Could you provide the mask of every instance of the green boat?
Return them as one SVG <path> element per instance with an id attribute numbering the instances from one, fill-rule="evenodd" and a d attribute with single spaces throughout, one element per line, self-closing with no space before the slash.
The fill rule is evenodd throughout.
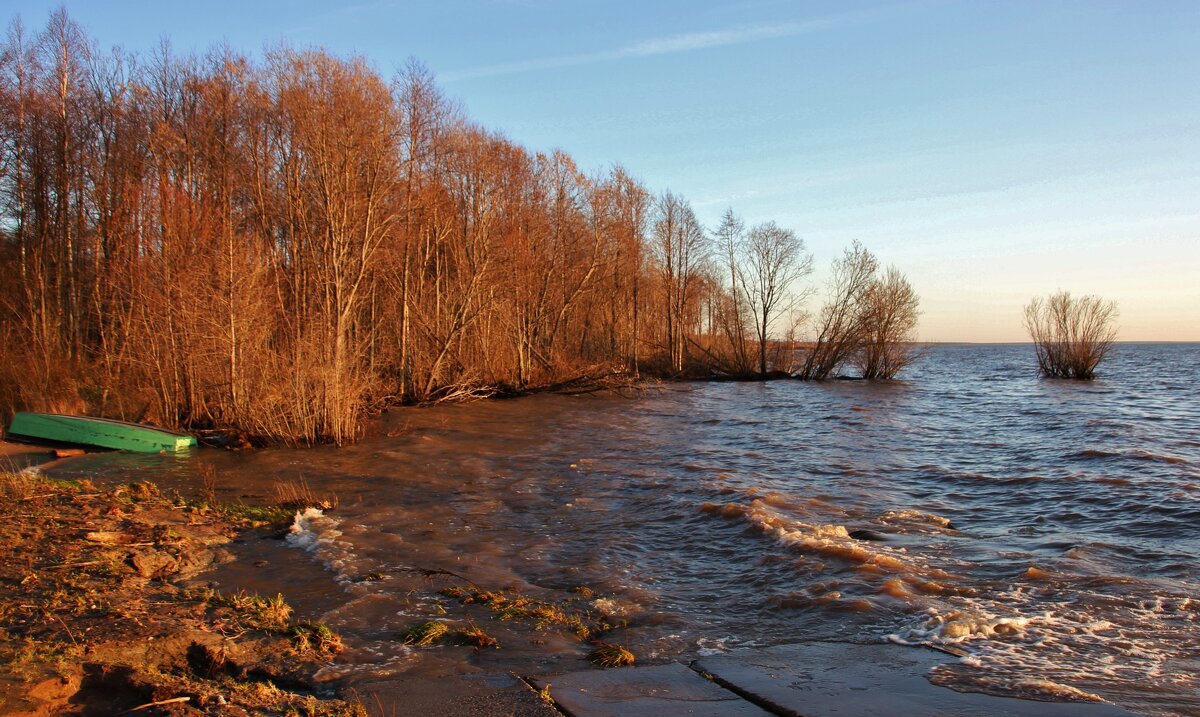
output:
<path id="1" fill-rule="evenodd" d="M 6 437 L 20 440 L 90 446 L 138 452 L 153 453 L 164 451 L 174 452 L 194 448 L 198 443 L 193 436 L 142 424 L 99 418 L 53 414 L 20 412 L 15 414 Z"/>

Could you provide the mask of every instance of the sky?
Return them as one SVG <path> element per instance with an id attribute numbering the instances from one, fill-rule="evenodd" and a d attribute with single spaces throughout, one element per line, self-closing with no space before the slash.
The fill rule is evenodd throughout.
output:
<path id="1" fill-rule="evenodd" d="M 671 0 L 663 2 L 510 0 L 324 2 L 268 0 L 73 0 L 64 5 L 100 45 L 146 53 L 166 37 L 178 53 L 201 52 L 220 42 L 253 55 L 278 42 L 364 56 L 386 77 L 415 57 L 434 72 L 447 95 L 460 101 L 471 119 L 538 152 L 563 148 L 587 171 L 621 164 L 655 191 L 669 190 L 689 198 L 702 222 L 713 228 L 729 206 L 750 225 L 772 220 L 803 237 L 819 269 L 809 280 L 820 286 L 831 261 L 855 239 L 908 276 L 921 298 L 921 341 L 1022 341 L 1021 309 L 1032 298 L 1062 290 L 1114 299 L 1120 308 L 1120 340 L 1200 340 L 1200 2 L 1008 1 L 823 2 Z M 39 29 L 59 2 L 0 0 L 0 16 Z"/>

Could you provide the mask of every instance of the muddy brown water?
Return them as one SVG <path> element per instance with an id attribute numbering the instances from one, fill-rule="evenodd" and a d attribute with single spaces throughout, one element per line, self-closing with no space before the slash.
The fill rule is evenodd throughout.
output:
<path id="1" fill-rule="evenodd" d="M 226 453 L 206 449 L 188 457 L 94 455 L 63 464 L 54 473 L 122 480 L 145 477 L 196 495 L 203 470 L 212 467 L 221 496 L 272 495 L 275 483 L 303 479 L 316 495 L 337 495 L 337 510 L 299 517 L 292 539 L 248 542 L 239 562 L 215 575 L 222 587 L 287 593 L 305 616 L 323 619 L 344 633 L 352 649 L 328 677 L 351 682 L 469 658 L 460 650 L 424 651 L 420 660 L 393 635 L 436 612 L 436 596 L 414 570 L 449 571 L 484 586 L 514 586 L 544 597 L 570 597 L 578 585 L 594 590 L 604 611 L 632 620 L 618 638 L 646 661 L 682 659 L 738 648 L 818 639 L 933 644 L 963 650 L 962 660 L 930 677 L 940 683 L 1026 696 L 1097 696 L 1146 715 L 1200 713 L 1200 344 L 1120 345 L 1091 384 L 1039 380 L 1029 346 L 936 346 L 898 382 L 683 384 L 648 389 L 635 395 L 548 396 L 392 411 L 372 427 L 375 436 L 354 447 Z M 567 638 L 486 658 L 502 666 L 578 669 L 582 647 Z"/>

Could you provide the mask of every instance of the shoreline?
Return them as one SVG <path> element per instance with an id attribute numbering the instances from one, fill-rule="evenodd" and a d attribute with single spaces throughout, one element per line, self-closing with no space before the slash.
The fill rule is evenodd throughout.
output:
<path id="1" fill-rule="evenodd" d="M 116 714 L 138 708 L 154 710 L 148 714 L 214 714 L 285 713 L 346 717 L 365 714 L 361 705 L 329 694 L 314 676 L 341 648 L 339 638 L 318 625 L 293 621 L 285 597 L 219 593 L 199 586 L 194 579 L 231 557 L 227 544 L 264 522 L 162 493 L 151 483 L 134 483 L 101 490 L 88 481 L 58 481 L 27 472 L 0 474 L 0 493 L 11 509 L 0 525 L 0 655 L 0 710 L 11 715 Z M 29 452 L 4 450 L 5 458 Z"/>
<path id="2" fill-rule="evenodd" d="M 79 624 L 64 612 L 55 620 L 61 620 L 61 631 L 55 639 L 55 653 L 47 653 L 49 667 L 66 663 L 68 674 L 73 668 L 75 677 L 70 674 L 64 675 L 47 674 L 16 689 L 25 689 L 24 695 L 42 702 L 32 701 L 28 710 L 13 712 L 31 715 L 48 715 L 52 713 L 74 713 L 55 711 L 54 706 L 63 707 L 81 694 L 96 693 L 96 685 L 103 685 L 105 690 L 117 688 L 124 694 L 142 695 L 142 703 L 132 704 L 124 709 L 185 696 L 191 698 L 189 702 L 157 707 L 158 713 L 177 713 L 189 716 L 194 705 L 207 704 L 209 710 L 234 704 L 234 687 L 227 687 L 241 680 L 242 690 L 235 699 L 296 700 L 296 704 L 305 704 L 313 715 L 358 715 L 362 713 L 375 713 L 361 701 L 346 703 L 330 696 L 329 689 L 341 680 L 326 682 L 314 679 L 317 670 L 330 664 L 332 655 L 325 659 L 309 660 L 306 664 L 307 675 L 297 667 L 285 669 L 266 667 L 250 667 L 263 658 L 262 651 L 273 655 L 295 650 L 295 646 L 288 633 L 265 631 L 256 638 L 261 640 L 262 652 L 251 652 L 251 656 L 225 657 L 237 667 L 218 669 L 217 680 L 212 679 L 212 666 L 217 662 L 209 640 L 214 639 L 214 635 L 225 641 L 228 636 L 220 625 L 220 621 L 229 619 L 227 614 L 218 615 L 215 623 L 209 613 L 216 614 L 217 610 L 229 609 L 231 605 L 200 604 L 196 601 L 188 602 L 186 598 L 181 607 L 162 618 L 158 625 L 162 634 L 149 636 L 162 645 L 174 645 L 150 656 L 138 640 L 113 640 L 115 645 L 73 656 L 71 651 L 79 646 L 76 642 L 80 630 L 92 636 L 88 639 L 95 639 L 97 632 L 96 626 L 87 624 L 85 614 Z M 562 692 L 570 686 L 587 685 L 589 680 L 598 679 L 605 683 L 607 689 L 616 689 L 618 697 L 613 698 L 614 704 L 626 705 L 640 699 L 621 675 L 626 675 L 633 685 L 637 685 L 638 681 L 650 680 L 648 689 L 659 691 L 670 686 L 654 677 L 656 668 L 666 667 L 661 664 L 653 664 L 648 668 L 637 667 L 627 670 L 589 670 L 582 661 L 577 663 L 578 667 L 573 667 L 566 661 L 559 661 L 553 670 L 555 674 L 546 676 L 533 668 L 533 662 L 523 656 L 516 660 L 508 658 L 510 671 L 497 670 L 498 661 L 485 661 L 481 664 L 474 662 L 469 653 L 448 649 L 450 643 L 420 649 L 420 660 L 443 663 L 443 672 L 427 669 L 427 664 L 412 665 L 419 669 L 410 669 L 400 674 L 366 681 L 355 687 L 355 699 L 367 698 L 367 705 L 372 705 L 371 699 L 380 700 L 380 704 L 422 705 L 422 709 L 430 715 L 455 715 L 462 712 L 471 715 L 491 715 L 495 713 L 505 713 L 509 715 L 534 715 L 543 716 L 556 714 L 532 690 L 546 688 L 546 696 L 556 700 L 556 690 L 561 698 Z M 136 520 L 141 524 L 151 526 L 151 531 L 164 529 L 171 531 L 191 530 L 193 525 L 223 526 L 224 536 L 229 541 L 247 537 L 267 538 L 268 534 L 263 524 L 216 516 L 184 501 L 180 502 L 152 492 L 141 495 L 130 495 L 131 486 L 119 486 L 104 492 L 96 492 L 95 486 L 88 486 L 84 483 L 57 487 L 62 492 L 83 493 L 84 501 L 78 505 L 85 507 L 89 501 L 98 501 L 98 506 L 108 505 L 100 510 L 101 516 L 122 520 L 138 514 L 144 518 L 155 516 L 149 523 L 144 520 Z M 188 583 L 210 577 L 212 568 L 220 567 L 223 563 L 222 553 L 228 542 L 216 542 L 203 547 L 215 557 L 198 572 L 184 571 L 162 574 L 154 574 L 155 559 L 148 562 L 144 560 L 134 561 L 132 551 L 148 548 L 154 553 L 161 552 L 160 547 L 167 546 L 167 541 L 144 541 L 122 538 L 114 543 L 101 543 L 101 547 L 125 555 L 123 567 L 129 571 L 117 571 L 104 577 L 121 580 L 121 589 L 150 591 L 163 602 L 167 602 L 171 581 Z M 844 677 L 860 686 L 851 688 L 857 692 L 864 681 L 874 669 L 885 669 L 894 662 L 912 662 L 911 658 L 902 656 L 907 651 L 898 647 L 887 647 L 901 652 L 883 652 L 874 662 L 857 665 L 846 665 Z M 180 694 L 180 682 L 166 682 L 155 684 L 142 679 L 143 674 L 163 673 L 163 665 L 168 665 L 167 671 L 191 670 L 186 676 L 195 686 L 190 687 L 190 694 Z M 138 661 L 135 665 L 118 661 L 109 663 L 109 669 L 98 674 L 85 667 L 89 664 L 103 664 L 104 660 L 129 652 L 134 645 L 138 645 Z M 460 622 L 470 622 L 473 617 L 488 629 L 492 629 L 492 623 L 484 621 L 489 619 L 481 604 L 487 601 L 474 601 L 471 613 L 458 614 L 450 617 Z M 938 696 L 949 692 L 947 688 L 935 686 L 921 679 L 918 697 L 930 700 L 930 704 L 935 704 Z M 1028 708 L 1009 713 L 1016 715 L 1032 715 L 1044 712 L 1046 703 L 1036 703 L 1026 700 L 1015 700 L 1015 704 L 1024 705 Z M 13 688 L 11 674 L 5 673 L 0 694 L 6 701 L 0 705 L 4 709 L 11 709 L 15 706 L 7 701 Z M 48 456 L 49 452 L 33 446 L 21 446 L 1 454 L 17 453 L 26 456 L 33 454 Z M 53 502 L 53 507 L 60 508 L 71 504 L 51 501 L 48 497 L 53 490 L 47 490 L 46 495 L 36 492 L 33 506 L 41 505 L 41 501 Z M 96 534 L 125 532 L 133 537 L 137 537 L 132 530 L 117 528 L 110 530 L 97 522 L 98 530 L 89 530 Z M 203 656 L 192 660 L 188 654 L 193 645 L 198 645 L 209 652 L 198 652 Z M 886 701 L 887 693 L 881 689 L 871 689 L 871 698 Z M 1080 711 L 1081 715 L 1116 715 L 1123 712 L 1109 711 Z M 268 707 L 260 703 L 249 707 L 241 707 L 253 713 L 263 713 Z M 622 712 L 587 712 L 572 710 L 573 715 L 603 715 Z M 7 589 L 17 581 L 5 575 L 4 585 L 6 591 L 4 597 L 8 597 Z M 151 566 L 149 577 L 139 572 L 139 562 L 144 566 Z M 104 512 L 113 507 L 119 508 L 117 516 L 104 516 Z M 750 662 L 755 658 L 755 653 L 747 653 L 739 659 Z M 270 684 L 277 692 L 264 692 L 266 683 Z M 509 705 L 504 712 L 493 712 L 502 704 Z M 150 546 L 135 546 L 140 542 L 155 542 Z M 90 511 L 89 519 L 96 520 L 96 511 Z M 568 670 L 581 668 L 583 673 L 572 673 Z M 226 705 L 217 704 L 218 697 L 226 701 Z M 455 601 L 448 601 L 448 606 L 457 613 L 458 609 L 449 604 Z M 96 497 L 108 493 L 108 498 L 101 500 Z M 363 709 L 367 712 L 338 711 Z M 43 566 L 39 572 L 43 574 L 49 571 Z M 60 629 L 46 621 L 50 629 Z M 177 666 L 183 663 L 188 665 L 186 670 Z M 199 675 L 194 667 L 193 663 L 199 664 Z M 208 616 L 197 617 L 201 610 Z M 109 565 L 121 561 L 109 559 Z M 76 661 L 76 667 L 70 668 L 71 661 Z M 192 540 L 185 531 L 182 537 Z M 93 543 L 97 541 L 88 541 L 84 535 L 84 543 Z M 0 448 L 12 445 L 0 443 Z M 160 508 L 169 512 L 157 513 Z M 171 555 L 177 562 L 179 555 Z M 42 544 L 38 544 L 37 550 L 43 549 Z M 803 663 L 798 668 L 808 669 Z M 522 679 L 513 679 L 518 673 Z M 125 584 L 126 580 L 132 580 L 132 584 Z M 184 645 L 184 651 L 180 652 L 180 645 Z M 469 662 L 470 669 L 464 675 Z M 789 713 L 769 711 L 765 713 Z M 427 585 L 431 592 L 437 591 Z M 174 674 L 175 679 L 179 679 L 180 675 Z M 267 677 L 263 680 L 263 675 L 275 675 Z M 683 663 L 671 662 L 676 666 Z M 737 687 L 737 681 L 730 684 Z M 252 674 L 258 676 L 247 679 Z M 200 700 L 210 700 L 206 704 Z M 275 526 L 276 533 L 280 525 Z M 79 538 L 78 531 L 74 537 Z"/>
<path id="3" fill-rule="evenodd" d="M 345 694 L 319 677 L 343 649 L 340 638 L 319 624 L 295 621 L 283 594 L 271 598 L 239 592 L 223 596 L 200 581 L 216 567 L 235 558 L 226 548 L 236 539 L 263 534 L 267 524 L 163 493 L 150 483 L 133 483 L 102 490 L 88 482 L 57 481 L 29 473 L 2 476 L 2 496 L 23 508 L 0 528 L 0 586 L 0 658 L 0 711 L 19 717 L 87 714 L 232 715 L 269 714 L 320 717 L 366 717 L 400 705 L 427 715 L 618 717 L 625 714 L 786 715 L 890 714 L 899 703 L 910 716 L 958 713 L 997 715 L 1127 717 L 1133 714 L 1107 704 L 1027 700 L 953 691 L 930 683 L 923 673 L 948 658 L 920 648 L 815 642 L 733 652 L 698 659 L 610 669 L 535 669 L 533 663 L 464 671 L 442 653 L 439 667 L 362 680 Z M 489 611 L 584 631 L 614 628 L 582 621 L 592 614 L 525 598 L 480 590 L 444 589 L 439 593 L 482 615 Z M 456 642 L 405 638 L 414 650 L 444 650 Z M 468 617 L 477 640 L 491 639 Z M 478 641 L 474 651 L 499 646 Z"/>

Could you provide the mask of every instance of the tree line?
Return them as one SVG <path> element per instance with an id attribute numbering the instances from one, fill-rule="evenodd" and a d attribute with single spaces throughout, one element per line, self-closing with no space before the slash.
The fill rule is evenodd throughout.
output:
<path id="1" fill-rule="evenodd" d="M 378 406 L 511 392 L 604 376 L 763 376 L 775 371 L 818 380 L 855 366 L 865 378 L 890 378 L 909 360 L 918 300 L 907 280 L 856 243 L 834 264 L 828 299 L 810 318 L 803 313 L 813 259 L 795 233 L 769 221 L 749 228 L 731 211 L 709 232 L 683 196 L 653 192 L 621 166 L 585 173 L 564 151 L 534 152 L 472 122 L 415 60 L 386 80 L 361 57 L 338 57 L 320 49 L 274 48 L 257 61 L 224 46 L 198 56 L 177 56 L 166 41 L 144 58 L 118 49 L 104 51 L 61 9 L 36 33 L 13 20 L 0 53 L 0 327 L 0 413 L 22 409 L 84 412 L 193 428 L 230 427 L 264 438 L 287 441 L 353 441 L 363 414 Z"/>

